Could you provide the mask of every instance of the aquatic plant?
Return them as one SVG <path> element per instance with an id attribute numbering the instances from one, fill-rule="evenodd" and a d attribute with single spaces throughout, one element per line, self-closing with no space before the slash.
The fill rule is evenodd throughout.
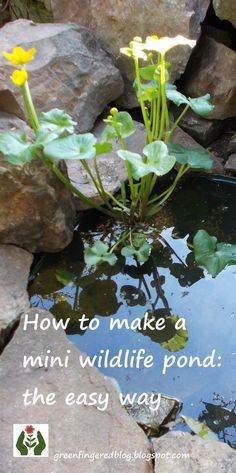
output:
<path id="1" fill-rule="evenodd" d="M 15 47 L 11 53 L 4 52 L 3 56 L 16 68 L 10 77 L 14 85 L 21 89 L 29 122 L 35 134 L 34 142 L 29 141 L 25 133 L 20 134 L 9 132 L 0 134 L 0 151 L 9 163 L 21 167 L 35 158 L 40 158 L 56 175 L 63 184 L 86 204 L 109 216 L 124 222 L 124 228 L 118 241 L 110 248 L 106 243 L 96 241 L 92 247 L 85 250 L 85 261 L 89 264 L 98 264 L 106 262 L 113 266 L 117 260 L 115 253 L 119 248 L 124 256 L 135 256 L 139 262 L 146 262 L 151 252 L 151 245 L 139 227 L 140 223 L 147 221 L 161 210 L 164 204 L 172 194 L 182 177 L 192 169 L 209 170 L 212 165 L 212 159 L 208 150 L 186 149 L 180 145 L 171 143 L 171 138 L 177 126 L 190 107 L 198 115 L 203 117 L 213 110 L 209 94 L 196 98 L 188 98 L 178 91 L 175 85 L 170 83 L 170 63 L 165 60 L 168 51 L 180 45 L 185 45 L 193 48 L 196 42 L 180 36 L 174 38 L 151 36 L 144 41 L 136 36 L 127 48 L 122 48 L 120 52 L 133 59 L 136 77 L 134 86 L 141 109 L 146 132 L 146 142 L 142 154 L 134 153 L 126 149 L 126 139 L 137 131 L 131 116 L 128 112 L 120 111 L 113 107 L 105 121 L 106 125 L 99 141 L 92 133 L 76 134 L 76 122 L 64 110 L 54 109 L 45 113 L 37 114 L 30 91 L 27 72 L 25 65 L 33 59 L 36 52 L 34 48 L 27 51 L 20 47 Z M 120 148 L 118 155 L 125 163 L 128 185 L 122 181 L 120 195 L 113 196 L 104 186 L 100 175 L 97 157 L 111 151 L 113 138 L 119 140 Z M 218 249 L 219 243 L 207 256 L 207 262 L 199 248 L 199 238 L 207 243 L 211 237 L 205 232 L 195 237 L 194 244 L 197 249 L 197 256 L 199 263 L 207 268 L 214 277 L 226 265 L 236 261 L 236 247 L 231 246 Z M 79 160 L 93 183 L 102 203 L 97 203 L 82 193 L 59 169 L 57 162 L 64 159 Z M 158 193 L 159 179 L 171 172 L 171 183 L 165 190 Z M 168 107 L 172 102 L 177 106 L 184 105 L 175 121 Z M 220 259 L 220 265 L 209 264 L 209 258 Z"/>

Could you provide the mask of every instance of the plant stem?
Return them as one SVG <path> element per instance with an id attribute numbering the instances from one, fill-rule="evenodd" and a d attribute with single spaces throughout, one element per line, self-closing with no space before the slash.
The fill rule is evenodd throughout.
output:
<path id="1" fill-rule="evenodd" d="M 135 69 L 137 82 L 138 88 L 139 100 L 142 112 L 144 122 L 146 129 L 147 135 L 147 139 L 148 143 L 151 143 L 152 141 L 152 137 L 150 128 L 150 124 L 148 118 L 145 107 L 145 104 L 143 100 L 142 94 L 141 81 L 140 76 L 138 59 L 136 57 L 134 60 L 135 65 Z"/>
<path id="2" fill-rule="evenodd" d="M 39 127 L 39 123 L 37 115 L 32 99 L 29 87 L 27 80 L 24 85 L 21 88 L 22 93 L 26 110 L 29 121 L 32 128 L 33 128 L 34 132 L 36 132 Z"/>
<path id="3" fill-rule="evenodd" d="M 168 144 L 169 140 L 170 140 L 171 136 L 175 130 L 179 123 L 187 112 L 190 106 L 187 104 L 186 106 L 175 122 L 170 131 L 167 132 L 165 139 L 165 144 Z"/>

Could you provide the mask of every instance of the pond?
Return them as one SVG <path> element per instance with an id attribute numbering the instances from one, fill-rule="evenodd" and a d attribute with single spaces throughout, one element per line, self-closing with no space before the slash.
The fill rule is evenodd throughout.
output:
<path id="1" fill-rule="evenodd" d="M 92 356 L 109 349 L 110 356 L 117 355 L 119 351 L 145 349 L 147 355 L 152 354 L 155 362 L 153 368 L 115 368 L 101 369 L 105 374 L 117 380 L 123 393 L 134 392 L 160 392 L 180 399 L 183 404 L 181 413 L 204 422 L 218 434 L 219 439 L 236 448 L 236 342 L 235 338 L 236 316 L 236 266 L 229 266 L 214 279 L 194 263 L 193 254 L 187 245 L 198 229 L 205 229 L 221 241 L 236 243 L 236 180 L 216 176 L 204 177 L 194 175 L 187 178 L 150 227 L 150 235 L 157 229 L 162 232 L 163 244 L 158 245 L 149 261 L 143 265 L 137 264 L 132 257 L 125 261 L 121 256 L 114 267 L 103 265 L 95 269 L 86 267 L 83 261 L 83 246 L 106 234 L 109 224 L 99 215 L 92 211 L 86 212 L 82 217 L 75 231 L 74 239 L 70 246 L 60 254 L 44 256 L 36 270 L 37 274 L 29 287 L 32 306 L 50 310 L 58 318 L 72 317 L 67 335 L 82 351 Z M 110 318 L 128 319 L 129 323 L 136 318 L 144 318 L 146 312 L 156 318 L 166 317 L 166 328 L 162 331 L 116 329 L 109 331 Z M 163 373 L 163 359 L 165 355 L 185 356 L 189 359 L 192 354 L 202 360 L 213 353 L 214 349 L 216 368 L 205 368 L 196 364 L 179 368 L 175 363 Z M 59 270 L 73 271 L 78 277 L 78 282 L 64 286 L 55 279 L 55 271 Z M 90 319 L 97 317 L 100 323 L 97 330 L 79 330 L 78 321 L 84 313 Z M 173 316 L 183 317 L 186 321 L 187 335 L 175 330 L 173 322 L 179 319 Z M 112 232 L 119 231 L 119 225 L 113 225 Z"/>

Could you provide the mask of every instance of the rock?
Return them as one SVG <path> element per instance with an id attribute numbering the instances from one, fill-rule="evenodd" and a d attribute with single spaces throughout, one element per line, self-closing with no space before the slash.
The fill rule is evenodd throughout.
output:
<path id="1" fill-rule="evenodd" d="M 2 350 L 20 316 L 29 306 L 29 301 L 26 289 L 27 287 L 30 268 L 33 258 L 31 254 L 24 250 L 13 246 L 0 245 L 0 305 L 1 309 L 0 314 L 0 351 Z"/>
<path id="2" fill-rule="evenodd" d="M 182 87 L 185 94 L 191 97 L 197 97 L 209 93 L 212 98 L 212 102 L 215 108 L 211 113 L 206 116 L 206 119 L 218 119 L 222 120 L 236 115 L 236 52 L 211 38 L 206 36 L 202 36 L 192 55 L 185 72 L 182 83 Z"/>
<path id="3" fill-rule="evenodd" d="M 66 188 L 42 161 L 37 159 L 20 167 L 9 164 L 1 154 L 0 156 L 0 243 L 11 244 L 19 246 L 31 252 L 56 252 L 65 248 L 71 241 L 73 237 L 75 214 L 74 202 L 71 193 Z M 10 130 L 18 132 L 25 132 L 31 137 L 31 130 L 23 121 L 18 118 L 8 114 L 0 113 L 0 132 Z M 65 163 L 61 162 L 60 166 L 62 171 L 66 173 Z"/>
<path id="4" fill-rule="evenodd" d="M 228 47 L 232 46 L 231 45 L 232 38 L 232 34 L 227 30 L 217 28 L 211 25 L 205 24 L 203 24 L 202 27 L 202 32 L 203 34 L 212 38 L 216 41 L 223 44 Z"/>
<path id="5" fill-rule="evenodd" d="M 180 402 L 176 399 L 162 395 L 157 393 L 154 398 L 154 401 L 160 407 L 155 411 L 149 407 L 155 407 L 150 404 L 146 405 L 141 405 L 137 403 L 125 405 L 126 410 L 137 423 L 147 432 L 148 436 L 152 435 L 157 434 L 161 426 L 171 420 L 174 420 L 176 415 L 180 408 Z M 153 402 L 152 397 L 153 393 L 149 393 L 149 403 Z"/>
<path id="6" fill-rule="evenodd" d="M 231 139 L 229 144 L 228 151 L 229 155 L 231 153 L 236 153 L 236 134 L 235 132 Z"/>
<path id="7" fill-rule="evenodd" d="M 80 471 L 84 473 L 144 473 L 153 473 L 152 464 L 145 458 L 137 458 L 129 462 L 123 458 L 97 459 L 93 461 L 87 458 L 78 458 L 54 460 L 54 455 L 62 453 L 78 453 L 92 455 L 96 453 L 111 454 L 115 451 L 119 454 L 128 455 L 137 451 L 144 455 L 150 453 L 148 440 L 143 432 L 129 416 L 121 405 L 117 394 L 111 384 L 94 368 L 81 368 L 80 361 L 81 354 L 73 344 L 68 341 L 62 329 L 55 331 L 51 326 L 47 331 L 35 330 L 30 326 L 23 332 L 23 319 L 20 326 L 16 331 L 13 338 L 3 353 L 1 360 L 0 376 L 1 404 L 3 408 L 0 415 L 1 459 L 1 473 L 32 473 L 42 473 L 42 461 L 28 458 L 24 461 L 12 457 L 12 424 L 39 423 L 49 425 L 49 442 L 50 454 L 49 458 L 43 458 L 43 470 L 55 473 L 76 473 Z M 59 367 L 56 363 L 53 368 L 28 367 L 23 370 L 22 363 L 24 354 L 34 356 L 46 354 L 46 350 L 51 350 L 51 354 L 55 356 L 61 355 L 62 361 L 68 350 L 71 350 L 68 368 Z M 64 401 L 68 393 L 74 393 L 76 398 L 81 393 L 89 394 L 94 393 L 100 394 L 104 398 L 109 395 L 108 408 L 102 411 L 96 407 L 104 408 L 104 405 L 92 406 L 82 404 L 67 406 Z M 44 396 L 52 392 L 56 393 L 56 403 L 52 405 L 39 404 L 24 406 L 22 395 L 28 388 L 31 392 L 36 386 Z M 52 320 L 52 315 L 44 311 L 39 311 L 40 320 L 47 318 Z M 31 309 L 30 318 L 34 317 L 36 310 Z M 24 463 L 23 470 L 19 466 L 20 461 Z"/>
<path id="8" fill-rule="evenodd" d="M 102 181 L 104 186 L 110 193 L 114 194 L 120 190 L 120 182 L 127 180 L 127 174 L 124 162 L 115 152 L 121 148 L 120 144 L 118 140 L 112 140 L 113 148 L 112 152 L 102 156 L 98 156 L 97 161 Z M 72 182 L 82 193 L 91 198 L 98 203 L 102 202 L 94 185 L 79 161 L 66 160 L 69 177 Z M 126 140 L 127 148 L 134 152 L 141 152 L 145 144 L 146 137 L 144 125 L 140 123 L 136 122 L 136 133 L 131 136 Z M 94 134 L 99 138 L 105 125 L 102 121 L 98 121 L 93 131 Z M 84 210 L 89 207 L 76 198 L 76 206 L 77 210 Z M 94 168 L 91 162 L 91 168 L 94 172 Z"/>
<path id="9" fill-rule="evenodd" d="M 55 107 L 63 109 L 78 121 L 78 130 L 82 133 L 91 129 L 97 117 L 108 103 L 120 96 L 123 90 L 123 83 L 120 73 L 109 56 L 102 48 L 94 36 L 87 28 L 74 24 L 36 24 L 27 20 L 19 20 L 6 24 L 2 29 L 0 44 L 0 51 L 10 51 L 15 45 L 19 44 L 27 49 L 35 47 L 37 51 L 34 60 L 27 65 L 31 90 L 38 111 L 47 111 Z M 16 114 L 21 118 L 24 108 L 20 88 L 16 88 L 8 77 L 12 71 L 12 67 L 6 65 L 7 61 L 1 57 L 0 64 L 2 73 L 0 79 L 0 110 L 3 102 L 7 101 L 5 95 L 7 90 L 9 103 L 7 111 Z M 19 106 L 22 110 L 19 116 Z M 9 105 L 14 104 L 13 109 Z"/>
<path id="10" fill-rule="evenodd" d="M 230 21 L 236 28 L 236 5 L 235 0 L 213 0 L 213 5 L 217 16 L 222 20 L 226 20 Z"/>
<path id="11" fill-rule="evenodd" d="M 201 117 L 197 115 L 190 109 L 183 118 L 180 123 L 180 127 L 199 143 L 204 146 L 207 146 L 220 136 L 223 132 L 226 126 L 225 121 L 219 120 L 208 120 Z M 177 108 L 179 109 L 175 111 L 176 119 L 179 114 L 181 109 Z"/>
<path id="12" fill-rule="evenodd" d="M 183 130 L 179 127 L 178 126 L 172 136 L 171 141 L 175 144 L 180 144 L 186 148 L 190 148 L 188 149 L 195 148 L 203 149 L 205 148 L 198 143 L 189 135 Z M 211 156 L 213 160 L 213 165 L 211 171 L 211 172 L 219 174 L 223 174 L 224 172 L 223 163 L 222 165 L 222 160 L 211 153 Z"/>
<path id="13" fill-rule="evenodd" d="M 157 456 L 155 460 L 155 473 L 172 473 L 173 471 L 176 473 L 189 473 L 190 471 L 193 473 L 235 473 L 236 469 L 236 452 L 226 444 L 220 442 L 201 439 L 199 436 L 192 436 L 191 434 L 183 432 L 170 432 L 165 435 L 157 439 L 153 439 L 153 445 Z"/>
<path id="14" fill-rule="evenodd" d="M 123 75 L 125 82 L 125 93 L 119 103 L 126 108 L 136 106 L 137 101 L 133 91 L 132 85 L 134 77 L 134 68 L 133 61 L 123 55 L 120 54 L 120 48 L 128 45 L 131 40 L 136 36 L 141 36 L 144 40 L 148 35 L 169 36 L 181 35 L 197 39 L 200 34 L 200 24 L 204 18 L 210 3 L 210 0 L 202 0 L 198 1 L 194 0 L 172 0 L 168 1 L 158 0 L 130 0 L 124 4 L 123 2 L 115 0 L 71 0 L 68 5 L 68 0 L 52 0 L 52 8 L 55 21 L 65 22 L 66 21 L 75 21 L 92 29 L 96 35 L 101 41 L 104 48 L 117 59 L 117 63 Z M 179 77 L 184 71 L 191 52 L 190 48 L 186 47 L 179 47 L 174 49 L 169 57 L 173 60 L 172 74 L 173 80 Z"/>
<path id="15" fill-rule="evenodd" d="M 226 171 L 231 173 L 236 174 L 236 153 L 229 156 L 229 157 L 225 165 L 225 169 Z"/>

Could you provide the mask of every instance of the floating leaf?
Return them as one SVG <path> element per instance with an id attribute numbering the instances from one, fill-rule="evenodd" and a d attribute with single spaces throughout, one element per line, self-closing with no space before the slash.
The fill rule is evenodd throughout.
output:
<path id="1" fill-rule="evenodd" d="M 96 138 L 90 133 L 85 134 L 77 135 L 76 134 L 68 136 L 64 138 L 60 138 L 49 143 L 45 146 L 44 151 L 45 156 L 53 160 L 68 159 L 76 160 L 89 159 L 93 158 L 96 154 L 96 150 L 94 146 L 96 142 Z"/>
<path id="2" fill-rule="evenodd" d="M 66 271 L 62 270 L 56 270 L 55 274 L 57 281 L 64 285 L 65 286 L 67 285 L 75 282 L 77 278 L 77 275 L 71 272 Z"/>
<path id="3" fill-rule="evenodd" d="M 92 247 L 87 248 L 84 252 L 84 256 L 85 262 L 89 265 L 97 265 L 106 262 L 112 266 L 116 264 L 117 258 L 114 254 L 109 252 L 109 248 L 107 244 L 100 241 L 96 241 Z"/>
<path id="4" fill-rule="evenodd" d="M 11 133 L 2 133 L 0 136 L 0 151 L 5 157 L 8 162 L 14 165 L 22 165 L 30 161 L 34 158 L 36 146 L 28 142 L 25 133 L 21 134 Z"/>
<path id="5" fill-rule="evenodd" d="M 161 176 L 168 173 L 173 167 L 176 161 L 174 156 L 170 155 L 168 148 L 162 141 L 156 141 L 144 147 L 143 152 L 147 158 L 145 163 L 145 159 L 138 154 L 125 150 L 119 150 L 118 155 L 123 159 L 128 161 L 131 165 L 131 169 L 134 179 L 138 180 L 143 177 L 151 173 Z"/>
<path id="6" fill-rule="evenodd" d="M 168 147 L 169 151 L 175 156 L 177 162 L 181 164 L 185 164 L 194 169 L 207 169 L 207 170 L 211 169 L 213 162 L 212 157 L 208 150 L 198 148 L 192 149 L 188 149 L 179 144 L 169 144 Z"/>
<path id="7" fill-rule="evenodd" d="M 231 244 L 227 243 L 217 243 L 218 239 L 214 236 L 210 236 L 205 230 L 199 230 L 195 236 L 193 242 L 194 246 L 195 258 L 197 263 L 202 266 L 215 278 L 227 265 L 231 265 L 236 264 L 236 245 Z"/>
<path id="8" fill-rule="evenodd" d="M 151 253 L 152 248 L 145 238 L 140 238 L 133 241 L 133 245 L 130 245 L 126 246 L 121 250 L 121 254 L 125 257 L 135 256 L 140 263 L 144 263 L 148 260 Z"/>
<path id="9" fill-rule="evenodd" d="M 187 425 L 189 426 L 192 431 L 200 437 L 205 440 L 210 441 L 215 440 L 213 441 L 218 441 L 218 438 L 216 434 L 205 424 L 186 416 L 182 416 L 182 417 Z"/>
<path id="10" fill-rule="evenodd" d="M 56 108 L 49 111 L 50 112 L 41 113 L 39 117 L 40 128 L 43 130 L 54 131 L 58 137 L 66 132 L 70 134 L 74 132 L 75 127 L 77 124 L 77 122 L 73 120 L 71 116 L 66 113 L 62 110 Z"/>
<path id="11" fill-rule="evenodd" d="M 175 335 L 171 338 L 166 341 L 162 342 L 160 342 L 160 345 L 167 350 L 171 352 L 177 352 L 185 348 L 188 340 L 188 333 L 187 329 L 182 328 L 178 330 L 176 329 L 175 328 L 176 331 Z M 172 315 L 169 319 L 169 320 L 173 326 L 174 329 L 177 323 L 179 319 L 179 315 Z"/>

